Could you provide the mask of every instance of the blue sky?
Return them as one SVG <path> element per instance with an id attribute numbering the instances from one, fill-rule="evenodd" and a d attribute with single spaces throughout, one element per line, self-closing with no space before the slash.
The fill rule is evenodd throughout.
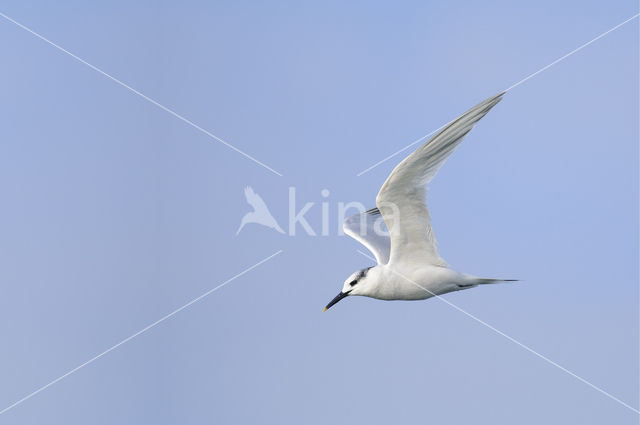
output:
<path id="1" fill-rule="evenodd" d="M 0 416 L 0 422 L 16 424 L 211 423 L 532 423 L 636 424 L 638 415 L 437 299 L 420 302 L 384 302 L 356 297 L 320 313 L 350 273 L 372 263 L 357 252 L 358 243 L 333 231 L 329 236 L 285 235 L 253 224 L 235 234 L 247 206 L 242 189 L 249 184 L 263 197 L 282 226 L 288 222 L 288 189 L 295 186 L 298 203 L 315 202 L 306 219 L 319 230 L 323 200 L 335 231 L 338 202 L 358 201 L 372 208 L 377 190 L 403 154 L 358 177 L 361 171 L 638 12 L 637 2 L 543 1 L 533 3 L 495 2 L 309 3 L 171 2 L 4 2 L 0 11 L 284 174 L 275 175 L 6 20 L 0 18 L 1 86 L 0 190 L 2 234 L 0 318 L 0 410 L 27 395 L 277 251 L 284 252 Z M 441 255 L 456 269 L 478 275 L 523 278 L 519 284 L 486 287 L 447 295 L 446 299 L 637 409 L 639 405 L 638 246 L 638 23 L 636 19 L 509 92 L 470 134 L 433 181 L 428 198 Z"/>

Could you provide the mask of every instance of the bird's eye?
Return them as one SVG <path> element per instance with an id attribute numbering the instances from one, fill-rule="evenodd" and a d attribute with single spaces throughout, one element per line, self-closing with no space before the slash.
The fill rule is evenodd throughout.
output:
<path id="1" fill-rule="evenodd" d="M 350 286 L 352 286 L 356 285 L 357 281 L 358 280 L 354 280 L 350 282 Z"/>

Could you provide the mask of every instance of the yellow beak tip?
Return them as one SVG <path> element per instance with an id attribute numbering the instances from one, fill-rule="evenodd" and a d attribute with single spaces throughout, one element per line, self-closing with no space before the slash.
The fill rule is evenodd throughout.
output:
<path id="1" fill-rule="evenodd" d="M 323 310 L 323 312 L 325 312 L 329 309 L 325 307 Z"/>

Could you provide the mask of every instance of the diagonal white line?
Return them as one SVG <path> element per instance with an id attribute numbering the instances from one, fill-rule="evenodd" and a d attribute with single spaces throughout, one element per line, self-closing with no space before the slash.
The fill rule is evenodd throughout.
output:
<path id="1" fill-rule="evenodd" d="M 46 389 L 79 370 L 95 361 L 124 344 L 171 317 L 193 304 L 197 302 L 231 282 L 273 258 L 284 251 L 280 250 L 275 253 L 237 274 L 229 279 L 175 310 L 159 319 L 97 355 L 43 386 L 17 401 L 0 411 L 0 415 L 15 407 Z"/>
<path id="2" fill-rule="evenodd" d="M 375 168 L 390 159 L 394 157 L 408 149 L 418 143 L 419 143 L 428 137 L 434 134 L 445 127 L 450 124 L 453 120 L 438 128 L 416 140 L 397 151 L 388 156 L 369 167 L 362 171 L 355 176 L 359 177 Z"/>
<path id="3" fill-rule="evenodd" d="M 606 391 L 588 381 L 531 348 L 479 318 L 444 298 L 434 293 L 423 286 L 409 279 L 403 275 L 390 268 L 387 269 L 393 273 L 422 289 L 431 295 L 469 317 L 521 347 L 550 364 L 570 375 L 604 395 L 640 415 L 640 410 L 633 407 Z M 374 258 L 359 250 L 357 252 L 373 261 L 377 261 Z"/>
<path id="4" fill-rule="evenodd" d="M 565 59 L 574 54 L 598 40 L 603 37 L 616 30 L 639 16 L 640 16 L 640 13 L 638 13 L 601 34 L 591 40 L 568 53 L 535 72 L 529 75 L 518 82 L 512 85 L 504 91 L 508 91 L 518 86 L 533 77 Z"/>
<path id="5" fill-rule="evenodd" d="M 74 54 L 29 28 L 13 19 L 0 11 L 0 16 L 35 36 L 78 61 L 104 76 L 170 114 L 213 139 L 219 142 L 243 156 L 273 173 L 282 177 L 282 174 L 250 155 L 210 132 L 169 108 L 163 105 L 151 98 L 147 96 L 108 73 L 82 59 Z"/>
<path id="6" fill-rule="evenodd" d="M 559 58 L 507 88 L 504 92 L 509 91 L 560 62 L 605 36 L 640 16 L 640 12 L 606 31 L 575 49 Z M 452 122 L 453 120 L 432 131 L 381 160 L 358 173 L 357 176 L 359 177 L 375 168 L 381 164 L 394 157 L 442 129 Z"/>

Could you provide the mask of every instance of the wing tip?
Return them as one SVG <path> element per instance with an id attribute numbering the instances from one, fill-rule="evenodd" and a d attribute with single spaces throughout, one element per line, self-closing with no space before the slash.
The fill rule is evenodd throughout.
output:
<path id="1" fill-rule="evenodd" d="M 502 91 L 502 92 L 490 97 L 480 104 L 481 105 L 483 104 L 488 106 L 488 110 L 494 106 L 498 103 L 503 99 L 504 94 L 506 94 L 506 91 Z"/>

